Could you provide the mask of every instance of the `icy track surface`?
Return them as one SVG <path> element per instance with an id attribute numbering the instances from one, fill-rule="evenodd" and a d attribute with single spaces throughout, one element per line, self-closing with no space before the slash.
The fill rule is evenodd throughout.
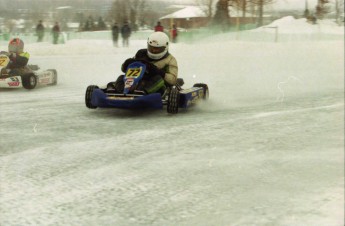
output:
<path id="1" fill-rule="evenodd" d="M 53 46 L 49 43 L 26 45 L 31 55 L 30 63 L 39 65 L 43 69 L 54 68 L 58 71 L 59 81 L 57 86 L 45 87 L 32 90 L 0 90 L 1 121 L 0 136 L 0 225 L 6 226 L 77 225 L 103 226 L 107 225 L 202 226 L 344 226 L 344 51 L 344 41 L 329 41 L 284 43 L 224 42 L 207 42 L 187 45 L 182 43 L 172 45 L 170 50 L 178 59 L 181 77 L 185 78 L 185 88 L 202 81 L 210 86 L 210 100 L 206 103 L 175 115 L 169 115 L 164 111 L 132 111 L 109 109 L 88 110 L 84 103 L 84 93 L 89 84 L 103 85 L 115 79 L 120 73 L 119 67 L 125 59 L 134 55 L 137 49 L 145 46 L 145 41 L 132 41 L 130 48 L 113 48 L 110 41 L 72 41 L 64 45 Z"/>

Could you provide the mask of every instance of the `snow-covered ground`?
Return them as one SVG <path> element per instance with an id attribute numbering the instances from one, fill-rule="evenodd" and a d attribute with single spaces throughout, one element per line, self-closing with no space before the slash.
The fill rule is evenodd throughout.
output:
<path id="1" fill-rule="evenodd" d="M 34 90 L 0 90 L 0 225 L 8 226 L 21 225 L 72 225 L 117 225 L 122 226 L 135 225 L 262 226 L 344 226 L 344 38 L 336 40 L 303 40 L 284 42 L 253 42 L 228 40 L 228 33 L 193 44 L 179 43 L 171 45 L 170 51 L 179 61 L 179 76 L 184 78 L 186 88 L 200 82 L 207 83 L 210 89 L 210 101 L 176 115 L 169 115 L 164 111 L 131 111 L 116 109 L 86 109 L 84 102 L 85 88 L 91 84 L 103 85 L 120 75 L 120 65 L 125 59 L 134 55 L 137 49 L 145 47 L 145 40 L 131 40 L 130 48 L 113 48 L 110 40 L 70 40 L 66 44 L 55 46 L 49 43 L 33 43 L 25 46 L 31 55 L 30 64 L 37 64 L 43 69 L 54 68 L 58 70 L 59 82 L 57 86 L 38 88 Z M 309 29 L 311 25 L 305 23 L 302 29 Z M 6 45 L 0 45 L 0 49 L 6 49 Z"/>

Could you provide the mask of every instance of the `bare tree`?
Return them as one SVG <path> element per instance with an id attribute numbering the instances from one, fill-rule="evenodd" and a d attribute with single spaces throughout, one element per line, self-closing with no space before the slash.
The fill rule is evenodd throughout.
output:
<path id="1" fill-rule="evenodd" d="M 214 10 L 216 3 L 217 0 L 196 0 L 196 2 L 209 18 L 211 18 L 214 13 Z M 242 11 L 242 17 L 245 17 L 248 10 L 248 6 L 250 5 L 251 0 L 228 0 L 228 6 L 231 6 Z"/>
<path id="2" fill-rule="evenodd" d="M 108 15 L 108 19 L 119 23 L 122 23 L 128 20 L 129 12 L 129 10 L 126 1 L 122 0 L 114 0 L 111 8 Z"/>
<path id="3" fill-rule="evenodd" d="M 341 24 L 341 20 L 340 16 L 343 11 L 344 13 L 344 1 L 342 0 L 335 0 L 335 18 L 336 22 L 340 25 Z"/>
<path id="4" fill-rule="evenodd" d="M 310 13 L 308 5 L 308 0 L 305 0 L 305 9 L 303 15 L 305 18 L 309 18 L 310 17 Z"/>
<path id="5" fill-rule="evenodd" d="M 222 27 L 229 25 L 229 20 L 230 16 L 229 7 L 230 6 L 240 11 L 242 11 L 242 17 L 245 17 L 247 11 L 251 10 L 252 14 L 254 14 L 254 11 L 257 11 L 257 26 L 262 26 L 263 24 L 264 12 L 264 6 L 275 2 L 275 0 L 217 0 L 216 6 L 216 10 L 213 19 L 214 24 L 222 25 Z M 208 12 L 212 12 L 212 5 L 214 4 L 212 0 L 198 0 L 199 5 L 200 4 L 207 5 L 209 9 Z M 237 24 L 238 26 L 239 20 L 239 19 L 238 17 Z M 210 13 L 207 15 L 211 15 Z"/>
<path id="6" fill-rule="evenodd" d="M 247 9 L 249 2 L 249 0 L 229 0 L 231 6 L 238 10 L 242 11 L 242 17 L 245 17 L 246 15 Z"/>
<path id="7" fill-rule="evenodd" d="M 316 17 L 319 19 L 323 19 L 326 14 L 330 12 L 330 9 L 328 4 L 329 2 L 329 0 L 318 0 L 318 2 L 316 8 Z"/>
<path id="8" fill-rule="evenodd" d="M 145 5 L 145 1 L 143 0 L 114 0 L 111 8 L 108 15 L 108 19 L 119 23 L 130 22 L 130 23 L 134 30 L 136 30 L 137 26 L 138 23 L 142 24 L 143 22 L 144 17 L 146 8 Z"/>
<path id="9" fill-rule="evenodd" d="M 252 4 L 257 6 L 258 10 L 258 22 L 257 26 L 259 27 L 263 25 L 264 6 L 270 4 L 274 3 L 276 1 L 274 0 L 248 0 L 248 2 L 252 3 Z"/>
<path id="10" fill-rule="evenodd" d="M 199 5 L 200 9 L 204 12 L 206 16 L 210 19 L 212 18 L 214 11 L 213 13 L 214 6 L 216 2 L 216 0 L 196 0 L 197 5 Z"/>
<path id="11" fill-rule="evenodd" d="M 138 23 L 141 24 L 143 23 L 144 17 L 143 17 L 146 7 L 145 1 L 143 0 L 130 0 L 128 1 L 130 10 L 130 15 L 129 17 L 135 31 L 137 30 L 137 25 Z"/>

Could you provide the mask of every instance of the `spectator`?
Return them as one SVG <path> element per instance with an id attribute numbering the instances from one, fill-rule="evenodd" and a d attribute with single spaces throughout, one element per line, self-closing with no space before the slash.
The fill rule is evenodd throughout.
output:
<path id="1" fill-rule="evenodd" d="M 36 27 L 37 42 L 42 42 L 43 40 L 44 34 L 44 30 L 45 28 L 43 24 L 42 25 L 42 20 L 40 20 Z"/>
<path id="2" fill-rule="evenodd" d="M 154 29 L 155 32 L 160 31 L 160 32 L 164 32 L 164 28 L 158 20 L 157 24 Z"/>
<path id="3" fill-rule="evenodd" d="M 129 38 L 131 34 L 131 29 L 129 25 L 128 26 L 128 22 L 125 22 L 121 29 L 121 33 L 123 41 L 123 45 L 124 47 L 128 47 L 129 45 Z"/>
<path id="4" fill-rule="evenodd" d="M 60 33 L 60 27 L 58 23 L 59 22 L 55 22 L 55 24 L 53 28 L 52 27 L 53 40 L 53 44 L 58 44 L 58 41 Z"/>
<path id="5" fill-rule="evenodd" d="M 118 43 L 119 29 L 118 24 L 115 22 L 112 27 L 112 35 L 113 45 L 116 47 L 118 47 Z"/>
<path id="6" fill-rule="evenodd" d="M 177 42 L 177 38 L 178 34 L 177 28 L 175 24 L 173 24 L 173 26 L 171 30 L 171 38 L 173 43 L 176 43 Z"/>

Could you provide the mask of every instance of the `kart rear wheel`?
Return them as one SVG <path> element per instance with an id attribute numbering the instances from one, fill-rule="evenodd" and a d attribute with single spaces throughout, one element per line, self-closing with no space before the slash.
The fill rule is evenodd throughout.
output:
<path id="1" fill-rule="evenodd" d="M 93 91 L 96 89 L 99 89 L 99 87 L 94 85 L 90 85 L 89 87 L 88 85 L 85 95 L 85 103 L 88 108 L 92 109 L 96 109 L 98 107 L 93 105 L 92 106 L 91 100 Z"/>
<path id="2" fill-rule="evenodd" d="M 167 105 L 167 112 L 173 114 L 179 113 L 178 112 L 179 103 L 180 97 L 179 92 L 176 88 L 172 88 L 170 91 L 168 98 Z"/>
<path id="3" fill-rule="evenodd" d="M 24 88 L 27 89 L 34 89 L 36 87 L 37 83 L 37 79 L 35 74 L 26 74 L 22 76 L 22 83 Z"/>
<path id="4" fill-rule="evenodd" d="M 202 99 L 205 100 L 209 99 L 209 89 L 207 84 L 201 83 L 197 83 L 192 86 L 194 87 L 200 87 L 204 89 L 202 90 L 204 90 Z"/>
<path id="5" fill-rule="evenodd" d="M 50 70 L 53 74 L 53 83 L 49 84 L 52 85 L 57 85 L 58 79 L 57 75 L 57 71 L 54 69 L 48 69 L 49 72 Z"/>

